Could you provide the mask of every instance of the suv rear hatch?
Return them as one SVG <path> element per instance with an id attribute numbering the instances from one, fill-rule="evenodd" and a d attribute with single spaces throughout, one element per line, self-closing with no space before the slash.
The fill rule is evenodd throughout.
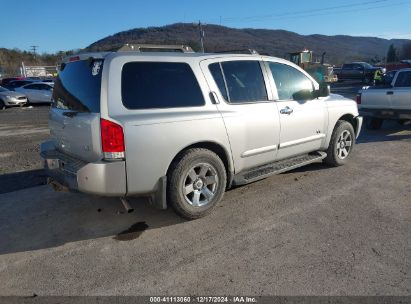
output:
<path id="1" fill-rule="evenodd" d="M 49 126 L 52 139 L 57 150 L 73 156 L 84 161 L 91 162 L 101 160 L 103 156 L 101 145 L 100 126 L 100 103 L 102 70 L 104 61 L 101 57 L 97 59 L 90 57 L 80 60 L 80 56 L 72 57 L 69 62 L 62 64 L 61 69 L 55 83 L 53 93 L 53 102 L 49 117 Z"/>

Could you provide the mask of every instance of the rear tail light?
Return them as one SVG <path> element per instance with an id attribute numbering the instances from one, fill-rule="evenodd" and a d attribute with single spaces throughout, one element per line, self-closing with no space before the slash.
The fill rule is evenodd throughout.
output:
<path id="1" fill-rule="evenodd" d="M 75 57 L 71 57 L 69 58 L 69 62 L 72 62 L 80 60 L 80 57 L 78 56 L 73 56 Z"/>
<path id="2" fill-rule="evenodd" d="M 356 102 L 357 104 L 361 104 L 361 93 L 360 93 L 356 95 Z"/>
<path id="3" fill-rule="evenodd" d="M 104 158 L 108 160 L 123 159 L 125 155 L 125 149 L 123 129 L 121 126 L 111 121 L 106 120 L 101 118 L 101 133 L 102 147 Z"/>

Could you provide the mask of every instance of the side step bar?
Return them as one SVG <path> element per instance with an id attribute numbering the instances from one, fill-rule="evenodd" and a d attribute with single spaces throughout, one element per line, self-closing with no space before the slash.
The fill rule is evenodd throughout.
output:
<path id="1" fill-rule="evenodd" d="M 242 185 L 256 181 L 267 177 L 273 175 L 278 174 L 295 169 L 302 166 L 319 161 L 325 158 L 328 155 L 324 152 L 319 151 L 311 153 L 297 156 L 276 162 L 260 166 L 240 173 L 235 175 L 233 181 L 233 185 L 237 186 Z"/>

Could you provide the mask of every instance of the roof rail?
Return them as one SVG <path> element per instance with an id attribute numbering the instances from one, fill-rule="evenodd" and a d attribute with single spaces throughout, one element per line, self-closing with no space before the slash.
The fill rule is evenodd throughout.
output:
<path id="1" fill-rule="evenodd" d="M 194 52 L 190 46 L 184 45 L 167 45 L 145 44 L 126 44 L 117 50 L 118 52 L 122 52 L 126 51 L 143 52 L 175 52 L 190 53 L 194 53 Z"/>
<path id="2" fill-rule="evenodd" d="M 241 49 L 237 50 L 231 50 L 217 51 L 214 53 L 229 53 L 240 54 L 244 54 L 259 55 L 259 53 L 254 49 Z"/>

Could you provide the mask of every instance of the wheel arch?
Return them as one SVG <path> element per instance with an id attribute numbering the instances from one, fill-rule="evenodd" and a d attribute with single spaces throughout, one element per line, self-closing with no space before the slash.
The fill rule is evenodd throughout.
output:
<path id="1" fill-rule="evenodd" d="M 331 138 L 332 134 L 334 131 L 336 127 L 337 122 L 341 120 L 346 121 L 352 125 L 354 129 L 356 135 L 357 137 L 360 131 L 361 125 L 357 119 L 357 116 L 351 113 L 346 113 L 342 115 L 337 119 L 333 122 L 333 127 L 329 134 L 328 135 L 326 141 L 326 145 L 324 145 L 328 148 Z"/>
<path id="2" fill-rule="evenodd" d="M 220 144 L 216 142 L 210 141 L 201 141 L 187 146 L 180 150 L 171 161 L 168 166 L 167 171 L 167 176 L 169 175 L 169 171 L 172 163 L 178 159 L 183 155 L 185 151 L 195 148 L 201 148 L 209 150 L 215 153 L 222 160 L 226 170 L 227 176 L 227 188 L 231 188 L 232 181 L 234 174 L 234 170 L 233 163 L 230 152 Z"/>

